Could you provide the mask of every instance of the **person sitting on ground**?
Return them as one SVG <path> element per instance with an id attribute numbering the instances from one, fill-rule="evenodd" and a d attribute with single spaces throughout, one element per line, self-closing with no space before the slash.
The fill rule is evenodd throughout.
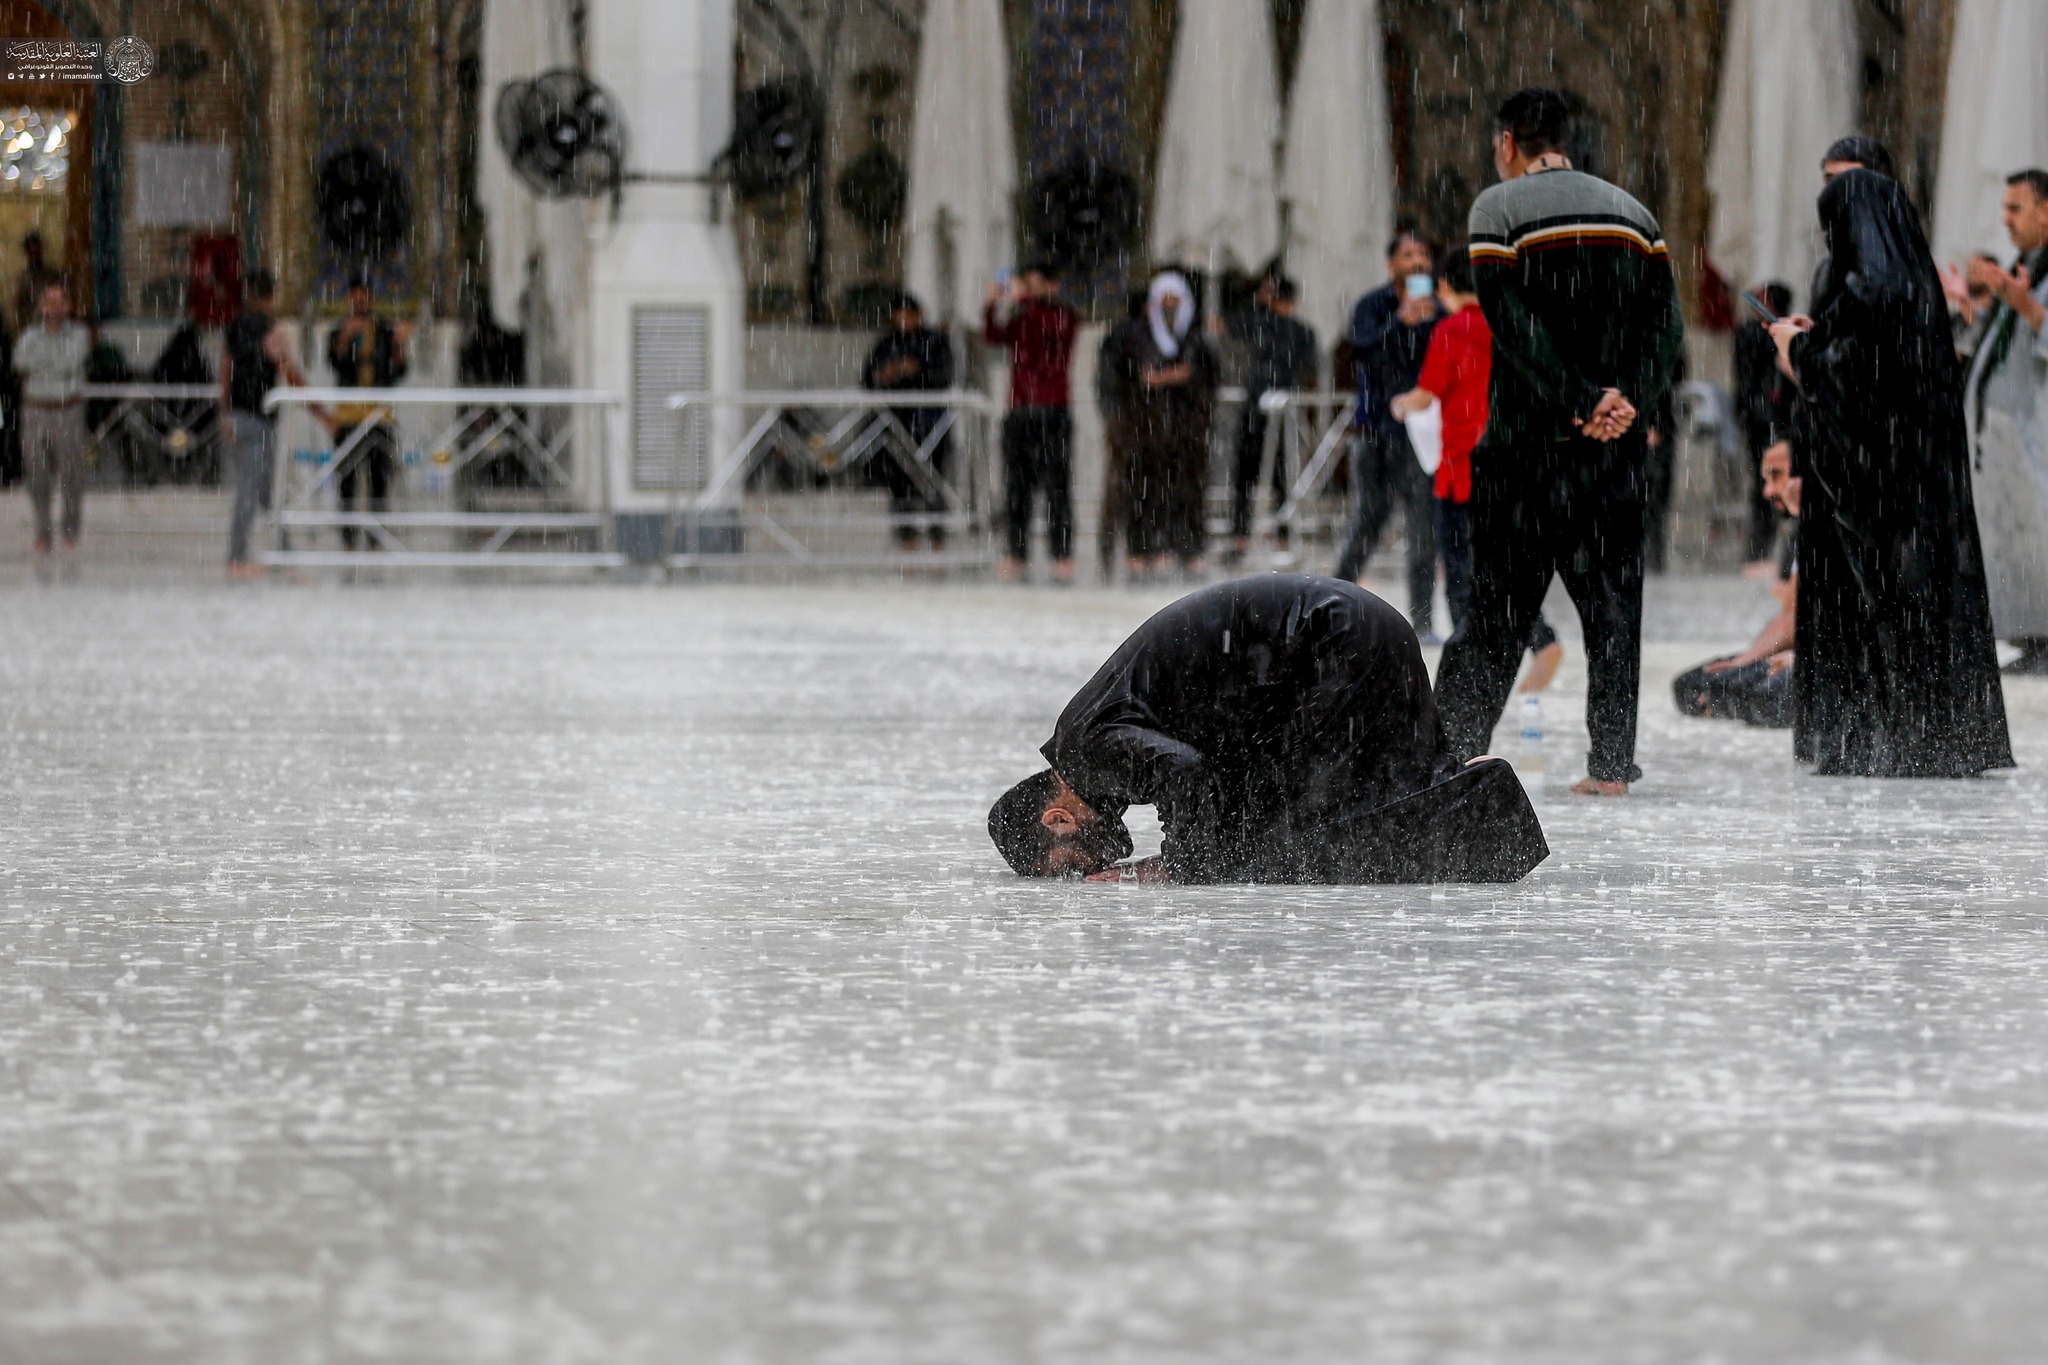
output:
<path id="1" fill-rule="evenodd" d="M 1797 589 L 1797 534 L 1795 530 L 1779 564 L 1779 582 L 1772 590 L 1782 606 L 1743 652 L 1713 660 L 1680 675 L 1673 683 L 1674 699 L 1680 712 L 1688 716 L 1735 719 L 1757 727 L 1790 728 L 1794 719 L 1794 653 Z M 1795 518 L 1799 515 L 1801 479 L 1793 475 L 1790 444 L 1781 440 L 1766 449 L 1761 464 L 1763 494 L 1777 510 Z"/>
<path id="2" fill-rule="evenodd" d="M 1472 554 L 1469 506 L 1472 489 L 1471 457 L 1486 429 L 1492 357 L 1492 332 L 1479 305 L 1467 246 L 1460 244 L 1446 253 L 1440 267 L 1436 293 L 1443 317 L 1431 334 L 1416 387 L 1391 399 L 1390 412 L 1400 420 L 1440 402 L 1442 411 L 1440 460 L 1433 476 L 1438 550 L 1442 558 L 1453 636 L 1462 625 L 1471 601 Z M 1529 630 L 1528 648 L 1534 658 L 1520 690 L 1526 693 L 1542 691 L 1555 678 L 1564 652 L 1555 632 L 1539 612 Z"/>
<path id="3" fill-rule="evenodd" d="M 1548 855 L 1542 831 L 1510 764 L 1484 755 L 1462 766 L 1446 744 L 1415 632 L 1398 611 L 1353 583 L 1304 575 L 1272 574 L 1232 580 L 1193 592 L 1154 615 L 1121 646 L 1067 705 L 1042 752 L 1052 766 L 1010 789 L 989 812 L 988 831 L 1003 857 L 1019 875 L 1195 883 L 1342 883 L 1518 880 Z M 1164 835 L 1161 855 L 1117 868 L 1133 849 L 1122 818 L 1128 805 L 1155 805 Z"/>

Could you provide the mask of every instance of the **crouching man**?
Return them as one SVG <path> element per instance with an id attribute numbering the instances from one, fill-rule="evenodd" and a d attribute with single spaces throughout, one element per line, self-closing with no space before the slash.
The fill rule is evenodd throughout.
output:
<path id="1" fill-rule="evenodd" d="M 1262 575 L 1202 588 L 1157 613 L 1120 647 L 1066 707 L 1042 752 L 1052 766 L 1006 792 L 989 813 L 989 832 L 1006 861 L 1021 875 L 1206 883 L 1512 882 L 1520 879 L 1549 853 L 1541 829 L 1511 766 L 1486 756 L 1461 766 L 1447 748 L 1416 636 L 1400 613 L 1353 583 L 1299 575 Z M 1160 856 L 1117 867 L 1133 848 L 1122 818 L 1128 805 L 1155 805 L 1164 836 Z"/>

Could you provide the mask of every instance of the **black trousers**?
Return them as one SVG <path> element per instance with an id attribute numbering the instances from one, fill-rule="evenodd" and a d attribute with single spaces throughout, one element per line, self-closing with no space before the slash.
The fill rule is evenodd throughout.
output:
<path id="1" fill-rule="evenodd" d="M 1584 631 L 1588 670 L 1589 776 L 1602 781 L 1632 781 L 1641 775 L 1634 762 L 1641 669 L 1640 646 L 1644 571 L 1641 439 L 1639 435 L 1605 446 L 1582 437 L 1477 453 L 1471 504 L 1473 569 L 1470 605 L 1459 632 L 1446 647 L 1437 681 L 1437 697 L 1448 745 L 1463 760 L 1485 752 L 1512 689 L 1520 661 L 1553 576 L 1560 577 L 1578 610 Z"/>
<path id="2" fill-rule="evenodd" d="M 1054 560 L 1069 560 L 1073 553 L 1072 483 L 1071 470 L 1072 417 L 1065 408 L 1016 408 L 1005 417 L 1002 434 L 1006 501 L 1006 528 L 1009 554 L 1019 560 L 1028 558 L 1031 520 L 1036 496 L 1042 491 L 1046 504 L 1050 550 Z"/>
<path id="3" fill-rule="evenodd" d="M 1453 634 L 1461 628 L 1468 614 L 1471 595 L 1472 565 L 1471 527 L 1468 506 L 1440 497 L 1437 501 L 1438 519 L 1438 539 L 1444 567 L 1447 597 Z M 1532 652 L 1543 650 L 1558 640 L 1555 631 L 1539 612 L 1532 623 L 1525 647 Z"/>
<path id="4" fill-rule="evenodd" d="M 1435 533 L 1436 511 L 1432 479 L 1422 471 L 1404 430 L 1384 431 L 1370 427 L 1360 432 L 1352 448 L 1353 509 L 1334 577 L 1354 581 L 1361 575 L 1395 506 L 1402 507 L 1405 530 L 1410 621 L 1420 634 L 1432 629 L 1437 550 Z"/>
<path id="5" fill-rule="evenodd" d="M 1252 395 L 1245 403 L 1233 472 L 1233 496 L 1230 534 L 1241 539 L 1251 534 L 1253 497 L 1260 473 L 1269 423 L 1268 415 L 1258 408 L 1259 395 Z M 1276 447 L 1270 479 L 1275 510 L 1284 505 L 1288 491 L 1286 463 Z M 1284 539 L 1289 528 L 1281 526 L 1278 534 Z"/>
<path id="6" fill-rule="evenodd" d="M 1794 720 L 1794 672 L 1789 668 L 1772 675 L 1768 660 L 1761 660 L 1710 674 L 1704 664 L 1678 676 L 1673 683 L 1674 700 L 1681 714 L 1704 718 L 1729 718 L 1764 728 L 1790 728 Z"/>
<path id="7" fill-rule="evenodd" d="M 360 484 L 367 483 L 368 501 L 363 510 L 380 512 L 388 509 L 390 489 L 397 466 L 396 436 L 389 425 L 378 423 L 365 432 L 352 451 L 348 467 L 338 476 L 337 487 L 341 511 L 357 511 L 357 494 Z M 344 525 L 340 532 L 344 547 L 354 549 L 358 541 L 358 528 Z M 336 448 L 348 441 L 358 426 L 346 425 L 335 429 Z M 361 538 L 373 549 L 378 546 L 375 538 L 366 534 Z"/>

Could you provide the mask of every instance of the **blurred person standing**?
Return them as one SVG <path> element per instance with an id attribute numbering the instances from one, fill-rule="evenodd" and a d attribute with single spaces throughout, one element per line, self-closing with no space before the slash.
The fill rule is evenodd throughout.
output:
<path id="1" fill-rule="evenodd" d="M 1441 453 L 1432 483 L 1437 517 L 1436 540 L 1442 558 L 1453 638 L 1467 616 L 1471 594 L 1472 548 L 1469 506 L 1472 490 L 1471 456 L 1486 431 L 1494 341 L 1476 293 L 1468 247 L 1459 244 L 1444 255 L 1437 280 L 1438 300 L 1444 315 L 1432 335 L 1416 388 L 1393 398 L 1389 406 L 1396 419 L 1405 419 L 1435 403 L 1441 404 Z M 1539 613 L 1532 625 L 1527 645 L 1535 659 L 1522 690 L 1532 693 L 1546 688 L 1557 672 L 1564 650 L 1554 631 Z"/>
<path id="2" fill-rule="evenodd" d="M 1571 789 L 1580 795 L 1623 795 L 1639 773 L 1634 761 L 1640 679 L 1646 449 L 1636 419 L 1658 401 L 1671 383 L 1683 342 L 1683 321 L 1661 229 L 1647 209 L 1619 188 L 1574 168 L 1563 150 L 1570 114 L 1564 98 L 1553 89 L 1527 88 L 1512 93 L 1497 110 L 1492 152 L 1502 181 L 1480 194 L 1469 214 L 1474 283 L 1495 341 L 1488 426 L 1472 458 L 1473 587 L 1466 621 L 1445 650 L 1436 685 L 1447 732 L 1463 758 L 1484 753 L 1512 687 L 1520 654 L 1554 576 L 1562 579 L 1582 618 L 1587 656 L 1588 775 Z"/>
<path id="3" fill-rule="evenodd" d="M 1987 584 L 1974 507 L 1961 378 L 1941 283 L 1910 200 L 1897 181 L 1867 168 L 1830 173 L 1818 205 L 1831 263 L 1813 315 L 1782 319 L 1771 328 L 1782 368 L 1802 391 L 1794 452 L 1802 482 L 1796 636 L 1794 753 L 1821 775 L 1958 778 L 2013 765 L 1992 631 Z"/>
<path id="4" fill-rule="evenodd" d="M 367 276 L 357 275 L 348 283 L 349 315 L 331 336 L 327 355 L 338 387 L 387 388 L 395 386 L 408 372 L 407 351 L 412 328 L 410 322 L 392 323 L 375 313 L 373 293 Z M 398 466 L 398 436 L 387 410 L 372 404 L 343 404 L 335 409 L 334 438 L 338 449 L 360 430 L 361 435 L 337 481 L 340 508 L 345 511 L 356 510 L 358 487 L 367 489 L 366 511 L 385 511 Z M 358 542 L 357 527 L 343 526 L 340 535 L 345 548 L 353 549 Z M 378 549 L 376 538 L 367 535 L 361 538 L 369 549 Z"/>
<path id="5" fill-rule="evenodd" d="M 232 470 L 234 497 L 230 519 L 227 576 L 231 579 L 261 578 L 266 570 L 249 558 L 249 535 L 256 512 L 270 502 L 276 415 L 263 410 L 264 396 L 280 383 L 303 387 L 307 380 L 293 360 L 287 340 L 275 317 L 275 278 L 271 271 L 257 268 L 248 277 L 243 310 L 226 328 L 219 377 L 234 459 Z"/>
<path id="6" fill-rule="evenodd" d="M 863 389 L 886 392 L 941 392 L 953 387 L 954 359 L 951 341 L 944 333 L 925 325 L 921 302 L 907 291 L 899 291 L 890 303 L 891 330 L 875 343 L 864 363 L 860 382 Z M 882 484 L 888 489 L 895 536 L 904 552 L 914 552 L 925 535 L 934 553 L 943 550 L 946 534 L 942 517 L 948 509 L 943 497 L 931 492 L 887 449 L 874 462 Z M 922 450 L 949 415 L 942 407 L 905 407 L 889 411 L 915 448 Z M 924 462 L 933 480 L 944 481 L 950 461 L 951 434 L 940 434 Z"/>
<path id="7" fill-rule="evenodd" d="M 1388 409 L 1393 396 L 1414 389 L 1432 332 L 1440 316 L 1432 275 L 1435 251 L 1413 229 L 1395 234 L 1387 249 L 1388 283 L 1362 296 L 1354 307 L 1350 338 L 1358 392 L 1357 435 L 1351 451 L 1352 508 L 1335 571 L 1338 578 L 1355 582 L 1364 572 L 1387 520 L 1397 505 L 1404 511 L 1410 623 L 1431 644 L 1436 569 L 1435 512 L 1431 478 L 1422 471 L 1405 431 Z"/>
<path id="8" fill-rule="evenodd" d="M 24 330 L 14 346 L 13 363 L 22 387 L 22 447 L 35 523 L 34 564 L 38 577 L 48 578 L 54 539 L 61 535 L 61 568 L 66 577 L 75 577 L 77 548 L 81 533 L 87 435 L 82 399 L 92 342 L 89 328 L 71 319 L 68 289 L 61 280 L 51 280 L 41 287 L 38 322 Z M 61 500 L 61 522 L 52 523 L 53 492 Z"/>
<path id="9" fill-rule="evenodd" d="M 24 265 L 16 280 L 12 298 L 12 324 L 17 331 L 25 331 L 39 320 L 40 302 L 44 291 L 51 283 L 66 284 L 63 272 L 49 265 L 46 256 L 46 243 L 40 232 L 30 231 L 21 239 Z"/>
<path id="10" fill-rule="evenodd" d="M 1736 417 L 1751 465 L 1760 463 L 1766 450 L 1789 431 L 1794 389 L 1776 366 L 1776 349 L 1763 320 L 1745 316 L 1738 325 L 1733 338 Z M 1750 492 L 1745 576 L 1761 577 L 1775 572 L 1777 566 L 1771 557 L 1776 544 L 1780 511 L 1754 485 Z M 1783 317 L 1792 310 L 1791 289 L 1782 282 L 1774 281 L 1757 286 L 1754 293 L 1776 316 Z"/>
<path id="11" fill-rule="evenodd" d="M 1162 271 L 1149 284 L 1145 324 L 1124 364 L 1120 401 L 1128 407 L 1132 441 L 1124 496 L 1128 567 L 1134 580 L 1165 569 L 1175 560 L 1188 573 L 1200 572 L 1206 532 L 1204 521 L 1210 434 L 1220 369 L 1214 349 L 1194 325 L 1196 307 L 1190 282 L 1177 271 Z"/>
<path id="12" fill-rule="evenodd" d="M 1097 532 L 1097 548 L 1100 577 L 1105 584 L 1114 578 L 1118 537 L 1124 533 L 1127 516 L 1125 504 L 1129 465 L 1134 440 L 1132 414 L 1129 398 L 1136 369 L 1136 347 L 1145 328 L 1147 293 L 1136 289 L 1128 294 L 1125 317 L 1109 327 L 1098 351 L 1094 390 L 1103 424 L 1103 489 Z"/>
<path id="13" fill-rule="evenodd" d="M 2048 676 L 2048 324 L 2048 174 L 2036 167 L 2009 177 L 2003 199 L 2004 226 L 2020 257 L 2010 271 L 1981 258 L 1970 265 L 1969 284 L 1983 290 L 1989 304 L 1969 342 L 1966 413 L 1974 445 L 1976 518 L 1983 541 L 1993 622 L 1999 635 L 2021 647 L 2021 656 L 2007 671 Z"/>
<path id="14" fill-rule="evenodd" d="M 1056 582 L 1069 583 L 1074 577 L 1071 453 L 1073 428 L 1068 374 L 1080 319 L 1075 311 L 1059 300 L 1060 282 L 1056 267 L 1043 263 L 1028 267 L 1006 288 L 1000 283 L 991 288 L 984 313 L 983 339 L 1011 351 L 1010 410 L 1003 421 L 1002 436 L 1008 554 L 997 563 L 997 576 L 1004 581 L 1021 581 L 1029 564 L 1031 515 L 1041 492 L 1046 506 L 1049 546 Z"/>
<path id="15" fill-rule="evenodd" d="M 1232 542 L 1226 563 L 1238 565 L 1250 549 L 1254 493 L 1264 461 L 1269 418 L 1261 403 L 1268 393 L 1314 388 L 1318 378 L 1319 354 L 1315 331 L 1296 316 L 1299 294 L 1297 282 L 1283 275 L 1269 274 L 1259 281 L 1252 308 L 1232 319 L 1233 333 L 1249 347 L 1249 362 L 1243 387 L 1246 392 L 1233 468 L 1231 528 Z M 1276 510 L 1286 502 L 1289 470 L 1276 447 L 1269 478 Z M 1288 548 L 1289 528 L 1283 524 L 1276 527 L 1276 540 L 1281 551 Z"/>

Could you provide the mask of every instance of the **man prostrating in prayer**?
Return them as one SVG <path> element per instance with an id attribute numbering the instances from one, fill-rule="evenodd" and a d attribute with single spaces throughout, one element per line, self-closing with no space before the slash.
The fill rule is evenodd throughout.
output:
<path id="1" fill-rule="evenodd" d="M 1548 855 L 1542 831 L 1511 766 L 1489 756 L 1461 765 L 1445 742 L 1416 635 L 1400 613 L 1353 583 L 1300 575 L 1264 575 L 1230 581 L 1194 592 L 1157 613 L 1124 643 L 1067 705 L 1042 752 L 1052 766 L 1008 791 L 989 812 L 989 834 L 1010 866 L 1022 875 L 1203 883 L 1508 882 L 1518 880 Z M 1157 806 L 1164 848 L 1158 857 L 1116 867 L 1133 849 L 1121 816 L 1129 805 Z"/>

